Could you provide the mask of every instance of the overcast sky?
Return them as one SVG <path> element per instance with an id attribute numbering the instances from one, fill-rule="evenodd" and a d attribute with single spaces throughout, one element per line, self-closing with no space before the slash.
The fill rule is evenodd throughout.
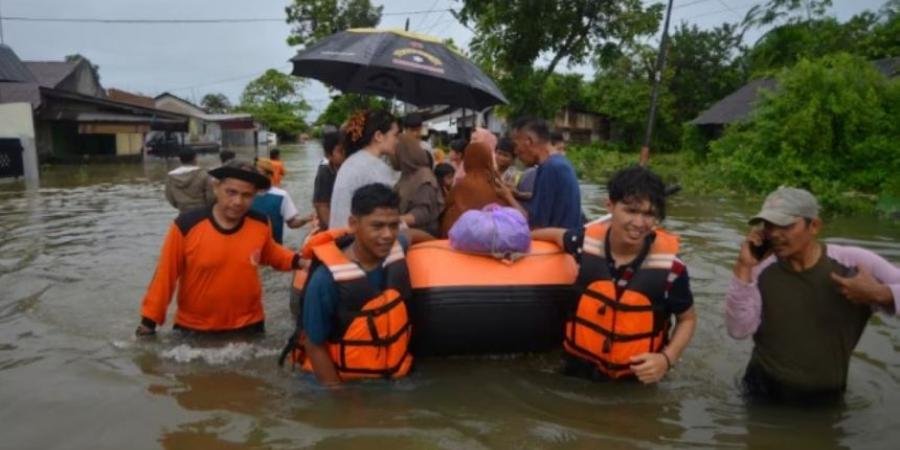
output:
<path id="1" fill-rule="evenodd" d="M 81 53 L 100 66 L 101 83 L 107 88 L 114 87 L 153 96 L 165 91 L 196 101 L 209 92 L 224 92 L 234 103 L 247 83 L 270 67 L 289 73 L 288 59 L 297 51 L 285 43 L 291 27 L 283 22 L 192 24 L 123 24 L 42 22 L 2 20 L 4 42 L 12 47 L 23 60 L 61 60 L 66 54 Z M 121 19 L 207 19 L 284 18 L 284 8 L 291 0 L 0 0 L 2 17 Z M 381 27 L 402 27 L 409 17 L 411 30 L 454 39 L 464 49 L 473 34 L 456 21 L 447 9 L 461 6 L 457 0 L 373 0 L 384 7 Z M 764 0 L 675 0 L 672 20 L 673 26 L 683 21 L 696 24 L 702 28 L 711 28 L 725 21 L 738 22 L 750 7 Z M 834 15 L 842 21 L 865 9 L 878 10 L 884 0 L 835 0 Z M 308 82 L 303 93 L 315 110 L 309 115 L 313 118 L 329 103 L 328 91 L 319 82 Z M 568 69 L 590 74 L 589 67 Z M 647 5 L 663 0 L 643 0 Z M 759 34 L 747 36 L 754 40 Z"/>

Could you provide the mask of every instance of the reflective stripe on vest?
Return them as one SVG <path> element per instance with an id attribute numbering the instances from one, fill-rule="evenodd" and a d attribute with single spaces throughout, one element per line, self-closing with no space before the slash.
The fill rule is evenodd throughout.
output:
<path id="1" fill-rule="evenodd" d="M 303 291 L 306 287 L 306 283 L 309 277 L 312 264 L 313 252 L 314 247 L 336 241 L 348 234 L 346 229 L 319 231 L 315 230 L 311 231 L 304 241 L 303 246 L 300 250 L 300 267 L 294 271 L 294 278 L 291 284 L 291 294 L 298 299 L 298 315 L 303 309 Z"/>
<path id="2" fill-rule="evenodd" d="M 608 222 L 601 222 L 586 226 L 584 242 L 582 246 L 582 260 L 578 281 L 579 288 L 582 293 L 573 316 L 565 325 L 564 348 L 568 353 L 595 364 L 600 371 L 611 378 L 616 378 L 631 375 L 630 358 L 641 353 L 661 351 L 667 339 L 667 317 L 662 309 L 670 272 L 675 261 L 679 245 L 677 237 L 660 230 L 655 231 L 655 238 L 640 267 L 635 268 L 631 278 L 624 287 L 620 286 L 621 295 L 617 295 L 617 289 L 606 259 L 605 243 L 608 230 Z"/>
<path id="3" fill-rule="evenodd" d="M 338 288 L 338 302 L 333 332 L 326 345 L 332 360 L 343 380 L 359 378 L 398 378 L 404 376 L 411 369 L 412 357 L 408 352 L 411 329 L 405 301 L 411 291 L 403 248 L 397 240 L 383 263 L 387 286 L 381 293 L 369 284 L 366 274 L 358 265 L 348 260 L 335 241 L 313 247 L 314 256 L 330 270 Z M 312 371 L 311 362 L 307 359 L 303 363 L 303 369 Z"/>

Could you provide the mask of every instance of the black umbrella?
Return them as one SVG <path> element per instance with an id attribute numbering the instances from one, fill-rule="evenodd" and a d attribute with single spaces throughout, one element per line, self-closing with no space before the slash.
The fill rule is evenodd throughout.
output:
<path id="1" fill-rule="evenodd" d="M 396 30 L 352 29 L 325 38 L 309 48 L 302 50 L 293 58 L 293 75 L 317 79 L 344 92 L 377 95 L 401 100 L 418 106 L 435 105 L 447 105 L 481 110 L 489 106 L 508 102 L 492 80 L 466 58 L 430 36 Z"/>

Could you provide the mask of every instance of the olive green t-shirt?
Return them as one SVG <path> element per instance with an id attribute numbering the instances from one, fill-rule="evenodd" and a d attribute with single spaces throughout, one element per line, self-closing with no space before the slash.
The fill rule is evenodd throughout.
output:
<path id="1" fill-rule="evenodd" d="M 843 389 L 846 383 L 850 358 L 872 312 L 869 306 L 855 304 L 840 294 L 829 274 L 833 272 L 846 276 L 850 269 L 829 257 L 823 243 L 822 256 L 814 266 L 798 273 L 782 262 L 774 262 L 763 270 L 757 279 L 762 301 L 762 321 L 754 336 L 755 344 L 750 364 L 759 364 L 770 376 L 787 386 L 804 390 Z"/>

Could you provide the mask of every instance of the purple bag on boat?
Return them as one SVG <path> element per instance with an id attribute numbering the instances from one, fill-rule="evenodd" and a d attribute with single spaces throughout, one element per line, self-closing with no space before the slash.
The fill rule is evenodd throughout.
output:
<path id="1" fill-rule="evenodd" d="M 491 204 L 480 210 L 470 210 L 461 215 L 449 231 L 449 243 L 452 248 L 462 251 L 503 255 L 529 252 L 531 242 L 530 231 L 525 218 L 517 209 Z"/>

